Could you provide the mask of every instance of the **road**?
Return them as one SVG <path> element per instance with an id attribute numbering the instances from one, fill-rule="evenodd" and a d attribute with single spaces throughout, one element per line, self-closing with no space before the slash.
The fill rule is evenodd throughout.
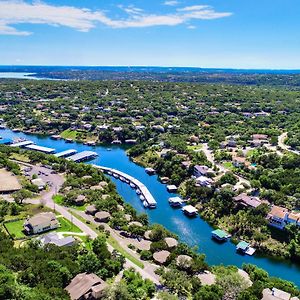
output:
<path id="1" fill-rule="evenodd" d="M 54 202 L 52 198 L 59 191 L 62 186 L 65 178 L 61 175 L 56 173 L 52 174 L 50 169 L 26 163 L 22 163 L 18 161 L 15 161 L 18 163 L 28 167 L 32 167 L 31 171 L 28 172 L 31 177 L 33 173 L 34 174 L 39 174 L 38 176 L 42 178 L 44 181 L 48 181 L 50 188 L 46 191 L 42 193 L 40 199 L 28 199 L 23 202 L 34 204 L 42 204 L 51 209 L 53 209 L 65 218 L 71 222 L 92 239 L 95 239 L 98 235 L 96 232 L 83 222 L 70 213 L 69 208 L 56 204 Z M 155 283 L 156 285 L 160 285 L 159 278 L 154 272 L 157 267 L 156 265 L 151 264 L 148 262 L 141 261 L 145 266 L 144 270 L 126 258 L 125 268 L 129 268 L 131 267 L 141 274 L 144 279 L 148 279 Z M 127 246 L 120 238 L 115 232 L 115 231 L 106 224 L 106 229 L 110 231 L 111 235 L 116 239 L 126 252 L 128 252 Z M 82 217 L 95 223 L 93 217 L 91 221 L 86 214 L 82 212 Z M 108 244 L 109 251 L 113 251 L 113 247 Z M 140 258 L 135 254 L 134 256 L 138 259 Z M 79 210 L 75 212 L 79 215 Z"/>
<path id="2" fill-rule="evenodd" d="M 288 146 L 284 143 L 287 138 L 288 133 L 286 132 L 282 133 L 278 138 L 278 146 L 282 149 L 289 152 L 299 155 L 300 155 L 300 151 L 294 150 L 293 150 Z"/>
<path id="3" fill-rule="evenodd" d="M 217 167 L 221 174 L 220 173 L 219 177 L 226 173 L 227 172 L 231 172 L 231 170 L 226 168 L 222 165 L 218 163 L 215 162 L 214 157 L 212 152 L 209 148 L 207 143 L 204 143 L 202 149 L 208 160 L 208 161 L 212 163 L 212 165 Z M 240 176 L 235 174 L 239 181 L 238 184 L 245 184 L 251 187 L 250 181 Z"/>

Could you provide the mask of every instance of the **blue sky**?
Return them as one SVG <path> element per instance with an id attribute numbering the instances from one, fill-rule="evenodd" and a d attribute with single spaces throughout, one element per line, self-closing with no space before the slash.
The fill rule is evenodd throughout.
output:
<path id="1" fill-rule="evenodd" d="M 0 0 L 0 64 L 42 65 L 126 65 L 177 66 L 211 67 L 250 68 L 300 69 L 300 0 L 151 0 L 87 0 L 83 1 L 53 0 L 34 1 L 20 0 Z"/>

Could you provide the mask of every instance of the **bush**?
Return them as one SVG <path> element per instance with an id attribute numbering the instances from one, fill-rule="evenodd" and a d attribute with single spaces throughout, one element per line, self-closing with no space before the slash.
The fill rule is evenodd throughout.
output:
<path id="1" fill-rule="evenodd" d="M 151 251 L 147 250 L 142 250 L 140 253 L 140 258 L 143 260 L 151 260 L 152 256 L 152 255 Z"/>

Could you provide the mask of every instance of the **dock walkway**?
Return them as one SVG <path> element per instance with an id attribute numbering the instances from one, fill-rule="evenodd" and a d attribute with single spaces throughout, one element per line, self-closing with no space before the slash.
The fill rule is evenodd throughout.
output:
<path id="1" fill-rule="evenodd" d="M 97 165 L 93 165 L 93 166 L 102 170 L 103 172 L 108 173 L 110 172 L 112 176 L 113 175 L 117 175 L 126 179 L 132 184 L 137 187 L 140 191 L 142 196 L 144 197 L 146 202 L 147 202 L 149 208 L 155 208 L 157 204 L 156 200 L 154 198 L 148 189 L 145 185 L 135 178 L 121 171 L 115 169 Z"/>

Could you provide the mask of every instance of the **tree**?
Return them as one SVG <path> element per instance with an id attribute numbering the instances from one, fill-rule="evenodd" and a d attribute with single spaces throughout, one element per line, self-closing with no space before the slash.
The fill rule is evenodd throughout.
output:
<path id="1" fill-rule="evenodd" d="M 220 286 L 213 284 L 215 285 L 209 285 L 211 286 L 206 285 L 200 288 L 198 292 L 197 291 L 193 298 L 195 300 L 209 300 L 213 299 L 215 300 L 222 299 L 223 294 L 223 290 L 222 289 Z"/>
<path id="2" fill-rule="evenodd" d="M 22 204 L 25 199 L 32 197 L 32 193 L 26 189 L 22 189 L 18 191 L 13 194 L 13 197 L 16 203 L 21 204 Z"/>

